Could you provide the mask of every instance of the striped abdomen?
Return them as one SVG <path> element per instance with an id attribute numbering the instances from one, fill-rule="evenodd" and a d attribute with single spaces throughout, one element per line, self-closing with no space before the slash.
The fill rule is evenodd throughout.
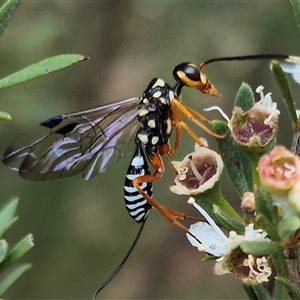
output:
<path id="1" fill-rule="evenodd" d="M 132 184 L 132 180 L 136 178 L 141 176 L 150 174 L 150 173 L 146 158 L 141 147 L 142 146 L 137 146 L 129 167 L 127 173 L 125 181 L 124 190 L 124 196 L 126 207 L 128 211 L 130 216 L 137 222 L 141 222 L 145 220 L 151 208 L 151 206 L 147 201 L 136 189 Z M 141 186 L 142 190 L 152 198 L 153 190 L 152 183 L 144 182 Z"/>

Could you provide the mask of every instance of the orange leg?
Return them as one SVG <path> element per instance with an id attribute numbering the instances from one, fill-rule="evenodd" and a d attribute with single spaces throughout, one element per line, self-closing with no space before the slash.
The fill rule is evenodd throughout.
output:
<path id="1" fill-rule="evenodd" d="M 203 124 L 200 122 L 204 122 L 209 123 L 211 122 L 205 118 L 205 117 L 193 110 L 187 107 L 180 103 L 181 102 L 176 99 L 173 99 L 172 101 L 172 105 L 176 106 L 182 114 L 186 117 L 192 122 L 194 123 L 199 127 L 210 135 L 211 135 L 217 138 L 223 138 L 226 136 L 222 135 L 219 135 L 215 133 L 208 128 Z"/>
<path id="2" fill-rule="evenodd" d="M 197 135 L 185 122 L 182 121 L 178 123 L 176 129 L 176 135 L 181 135 L 181 130 L 184 129 L 185 129 L 192 138 L 200 147 L 204 147 L 208 148 L 210 147 L 205 146 L 201 141 Z"/>
<path id="3" fill-rule="evenodd" d="M 154 175 L 146 175 L 139 177 L 135 178 L 132 182 L 137 191 L 147 200 L 149 204 L 157 210 L 172 223 L 189 234 L 194 238 L 200 243 L 202 243 L 183 225 L 177 221 L 177 218 L 184 219 L 191 219 L 193 220 L 198 218 L 191 217 L 187 216 L 182 213 L 175 210 L 169 209 L 163 206 L 143 191 L 140 187 L 141 184 L 146 182 L 148 183 L 152 183 L 159 180 L 163 175 L 164 171 L 164 167 L 163 162 L 160 155 L 152 155 L 148 157 L 150 161 L 155 169 Z"/>

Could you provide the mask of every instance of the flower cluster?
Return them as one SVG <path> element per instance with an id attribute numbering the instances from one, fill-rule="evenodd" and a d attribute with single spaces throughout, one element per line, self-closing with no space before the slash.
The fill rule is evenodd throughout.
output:
<path id="1" fill-rule="evenodd" d="M 201 243 L 201 244 L 188 234 L 187 237 L 193 246 L 197 247 L 199 251 L 203 251 L 217 257 L 214 269 L 214 273 L 218 275 L 229 273 L 233 274 L 247 284 L 258 284 L 262 282 L 266 282 L 271 274 L 270 258 L 266 256 L 256 256 L 249 254 L 243 252 L 240 246 L 244 241 L 268 241 L 266 232 L 260 229 L 255 230 L 252 223 L 245 227 L 244 235 L 239 235 L 234 231 L 230 231 L 228 239 L 226 236 L 220 229 L 209 215 L 197 204 L 193 198 L 190 198 L 189 202 L 205 217 L 208 223 L 201 222 L 191 225 L 189 230 Z"/>
<path id="2" fill-rule="evenodd" d="M 252 90 L 244 83 L 238 93 L 233 111 L 232 117 L 228 118 L 218 106 L 206 110 L 218 110 L 227 122 L 217 121 L 212 121 L 215 133 L 226 137 L 218 140 L 219 152 L 207 147 L 198 147 L 194 152 L 189 154 L 180 162 L 173 162 L 177 172 L 174 185 L 170 187 L 171 191 L 177 194 L 190 195 L 195 196 L 188 201 L 205 217 L 206 222 L 198 222 L 190 226 L 187 237 L 191 244 L 200 251 L 208 254 L 215 259 L 214 274 L 221 275 L 230 273 L 248 285 L 256 285 L 269 281 L 275 268 L 277 274 L 285 274 L 287 268 L 283 252 L 285 248 L 292 247 L 300 241 L 300 158 L 283 146 L 277 146 L 276 142 L 280 112 L 277 108 L 277 103 L 272 101 L 271 92 L 264 95 L 262 85 L 255 90 L 260 96 L 260 100 L 255 102 Z M 220 180 L 224 165 L 232 181 L 241 200 L 240 204 L 243 217 L 239 216 L 222 194 Z"/>

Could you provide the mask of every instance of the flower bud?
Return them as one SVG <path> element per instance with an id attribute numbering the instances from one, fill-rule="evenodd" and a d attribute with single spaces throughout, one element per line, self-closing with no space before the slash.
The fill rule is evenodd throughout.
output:
<path id="1" fill-rule="evenodd" d="M 285 195 L 300 179 L 300 158 L 284 147 L 282 146 L 276 146 L 271 152 L 267 154 L 260 158 L 258 165 L 258 171 L 260 179 L 262 184 L 267 190 L 273 194 L 281 195 Z"/>

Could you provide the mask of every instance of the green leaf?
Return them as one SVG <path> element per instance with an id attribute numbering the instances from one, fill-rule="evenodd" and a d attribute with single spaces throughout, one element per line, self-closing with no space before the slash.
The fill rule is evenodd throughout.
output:
<path id="1" fill-rule="evenodd" d="M 249 299 L 250 300 L 258 300 L 259 298 L 257 296 L 255 291 L 253 287 L 255 286 L 251 285 L 243 284 L 243 287 Z"/>
<path id="2" fill-rule="evenodd" d="M 285 74 L 281 68 L 280 64 L 276 61 L 272 61 L 272 72 L 282 97 L 287 110 L 294 126 L 295 126 L 299 123 L 298 122 L 295 105 L 293 100 L 292 97 L 288 82 L 286 77 Z"/>
<path id="3" fill-rule="evenodd" d="M 8 252 L 8 242 L 7 244 L 6 240 L 2 240 L 4 239 L 0 240 L 0 264 L 5 259 Z"/>
<path id="4" fill-rule="evenodd" d="M 266 203 L 266 193 L 262 188 L 256 192 L 255 195 L 255 199 L 256 209 L 258 213 L 266 217 L 270 222 L 272 221 L 271 216 L 271 214 Z"/>
<path id="5" fill-rule="evenodd" d="M 58 55 L 44 60 L 29 66 L 23 69 L 0 80 L 0 89 L 2 89 L 14 85 L 28 81 L 68 67 L 76 63 L 87 60 L 88 58 L 81 55 L 75 54 L 69 54 L 65 55 Z"/>
<path id="6" fill-rule="evenodd" d="M 8 25 L 15 12 L 19 5 L 21 1 L 22 0 L 7 0 L 4 5 L 0 8 L 0 36 L 2 35 L 5 29 Z"/>
<path id="7" fill-rule="evenodd" d="M 255 100 L 252 89 L 251 88 L 248 84 L 244 83 L 243 82 L 241 86 L 239 89 L 235 99 L 235 104 L 234 106 L 240 107 L 244 112 L 252 108 L 255 103 Z"/>
<path id="8" fill-rule="evenodd" d="M 262 300 L 272 300 L 272 298 L 267 291 L 262 285 L 256 285 L 251 287 L 253 288 L 253 289 L 257 297 L 257 299 Z"/>
<path id="9" fill-rule="evenodd" d="M 295 236 L 296 234 L 299 230 L 300 225 L 300 221 L 299 217 L 297 213 L 294 213 L 294 215 L 290 214 L 291 215 L 287 218 L 284 218 L 280 221 L 278 229 L 281 239 L 286 242 L 290 242 Z"/>
<path id="10" fill-rule="evenodd" d="M 270 241 L 243 241 L 240 246 L 243 251 L 243 252 L 254 255 L 255 256 L 267 256 L 271 255 L 273 263 L 276 268 L 279 275 L 287 277 L 288 275 L 288 270 L 284 255 L 283 249 L 281 245 L 278 243 Z"/>
<path id="11" fill-rule="evenodd" d="M 290 0 L 291 4 L 292 5 L 295 17 L 298 27 L 299 33 L 300 31 L 300 4 L 298 0 Z"/>
<path id="12" fill-rule="evenodd" d="M 23 265 L 19 266 L 7 274 L 0 284 L 0 295 L 2 296 L 5 291 L 21 276 L 24 272 L 31 268 L 31 264 L 21 264 Z"/>
<path id="13" fill-rule="evenodd" d="M 213 205 L 213 211 L 214 215 L 212 217 L 216 222 L 218 224 L 223 228 L 227 230 L 228 231 L 234 231 L 239 234 L 243 235 L 245 231 L 245 225 L 241 222 L 236 221 L 236 220 L 228 216 L 219 206 L 215 205 Z"/>
<path id="14" fill-rule="evenodd" d="M 269 255 L 275 252 L 282 250 L 282 248 L 278 243 L 270 241 L 245 241 L 241 243 L 241 248 L 243 251 L 243 252 L 257 256 L 260 256 Z"/>
<path id="15" fill-rule="evenodd" d="M 5 260 L 0 265 L 0 271 L 2 271 L 5 269 L 6 269 L 11 266 L 14 262 L 20 258 L 25 254 L 34 246 L 33 241 L 33 236 L 34 235 L 30 234 L 24 238 L 14 246 L 10 252 L 8 254 Z"/>
<path id="16" fill-rule="evenodd" d="M 214 132 L 220 135 L 226 134 L 225 138 L 221 139 L 216 139 L 220 153 L 223 159 L 224 165 L 235 187 L 240 198 L 242 198 L 245 192 L 253 190 L 252 168 L 251 161 L 248 157 L 243 154 L 232 137 L 230 130 L 225 122 L 217 120 L 213 120 L 212 123 Z"/>
<path id="17" fill-rule="evenodd" d="M 221 210 L 227 215 L 231 218 L 238 222 L 242 223 L 242 219 L 239 215 L 228 202 L 224 197 L 221 192 L 220 189 L 220 183 L 221 182 L 217 181 L 212 188 L 205 191 L 195 196 L 195 199 L 199 201 L 196 202 L 213 218 L 214 218 L 214 212 L 213 205 L 219 206 Z"/>
<path id="18" fill-rule="evenodd" d="M 16 198 L 11 200 L 6 204 L 6 205 L 1 208 L 0 213 L 0 239 L 4 234 L 11 226 L 16 221 L 15 214 L 17 207 L 18 203 L 18 199 Z"/>
<path id="19" fill-rule="evenodd" d="M 273 294 L 273 299 L 282 299 L 287 300 L 291 298 L 287 296 L 286 290 L 284 286 L 280 282 L 276 281 L 275 281 L 274 285 Z"/>
<path id="20" fill-rule="evenodd" d="M 279 242 L 280 240 L 280 239 L 277 228 L 273 225 L 267 217 L 261 214 L 257 214 L 257 215 L 256 219 L 259 226 L 259 228 L 263 229 L 266 233 L 267 232 L 269 238 L 273 241 Z"/>
<path id="21" fill-rule="evenodd" d="M 11 121 L 12 119 L 10 114 L 6 112 L 0 111 L 0 120 Z"/>
<path id="22" fill-rule="evenodd" d="M 276 276 L 275 278 L 278 282 L 282 283 L 293 297 L 293 299 L 300 299 L 300 292 L 298 288 L 290 281 L 287 278 L 279 276 Z"/>
<path id="23" fill-rule="evenodd" d="M 257 218 L 256 218 L 260 228 L 261 228 L 268 233 L 269 237 L 274 241 L 279 241 L 280 239 L 278 232 L 278 227 L 279 219 L 278 210 L 277 206 L 273 206 L 273 201 L 267 191 L 263 188 L 260 189 L 260 190 L 255 193 L 255 199 L 257 215 Z"/>

